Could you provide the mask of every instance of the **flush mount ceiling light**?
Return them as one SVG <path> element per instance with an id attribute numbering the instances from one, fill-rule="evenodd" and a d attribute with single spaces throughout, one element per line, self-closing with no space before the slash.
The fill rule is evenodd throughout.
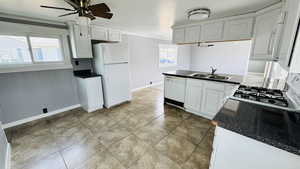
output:
<path id="1" fill-rule="evenodd" d="M 203 20 L 209 18 L 211 12 L 210 9 L 206 8 L 199 8 L 191 10 L 188 13 L 188 19 L 191 20 Z"/>

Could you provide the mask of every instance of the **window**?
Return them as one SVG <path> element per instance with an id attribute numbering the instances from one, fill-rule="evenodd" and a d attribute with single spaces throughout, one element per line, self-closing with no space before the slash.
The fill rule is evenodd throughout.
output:
<path id="1" fill-rule="evenodd" d="M 159 67 L 167 67 L 176 66 L 177 64 L 177 56 L 178 50 L 176 45 L 170 45 L 160 44 L 159 47 Z"/>
<path id="2" fill-rule="evenodd" d="M 35 62 L 58 62 L 63 61 L 63 60 L 62 52 L 60 46 L 60 41 L 59 39 L 51 38 L 33 37 L 30 37 L 30 41 L 32 49 L 33 54 L 33 58 Z"/>
<path id="3" fill-rule="evenodd" d="M 27 65 L 39 63 L 58 62 L 63 62 L 64 60 L 63 53 L 62 55 L 61 41 L 59 37 L 55 38 L 42 37 L 26 36 L 18 36 L 0 35 L 0 66 L 7 65 Z"/>
<path id="4" fill-rule="evenodd" d="M 29 49 L 28 44 L 27 38 L 24 36 L 4 36 L 0 35 L 0 65 L 19 64 L 27 64 L 32 62 Z"/>

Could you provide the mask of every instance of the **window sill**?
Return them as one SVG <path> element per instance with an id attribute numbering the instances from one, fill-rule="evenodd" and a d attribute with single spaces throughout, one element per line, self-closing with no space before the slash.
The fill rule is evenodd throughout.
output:
<path id="1" fill-rule="evenodd" d="M 26 72 L 38 71 L 53 70 L 67 69 L 71 69 L 74 67 L 70 64 L 38 64 L 36 65 L 22 65 L 7 67 L 0 67 L 0 73 L 9 73 Z"/>

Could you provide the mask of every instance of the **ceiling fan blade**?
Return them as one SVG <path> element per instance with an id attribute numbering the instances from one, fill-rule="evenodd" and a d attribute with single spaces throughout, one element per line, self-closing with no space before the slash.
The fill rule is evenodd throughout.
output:
<path id="1" fill-rule="evenodd" d="M 94 16 L 100 17 L 108 19 L 111 19 L 113 15 L 113 13 L 104 13 L 96 12 L 98 13 L 93 13 Z"/>
<path id="2" fill-rule="evenodd" d="M 55 9 L 69 11 L 74 11 L 76 10 L 72 9 L 57 7 L 47 6 L 42 5 L 39 7 L 46 8 Z"/>
<path id="3" fill-rule="evenodd" d="M 97 11 L 104 13 L 109 12 L 110 12 L 110 8 L 104 3 L 102 3 L 98 4 L 92 5 L 88 7 L 92 12 Z"/>
<path id="4" fill-rule="evenodd" d="M 72 0 L 63 0 L 70 5 L 75 9 L 81 8 L 79 7 L 81 6 Z"/>
<path id="5" fill-rule="evenodd" d="M 77 11 L 75 12 L 69 13 L 58 16 L 58 17 L 62 17 L 70 15 L 77 14 L 79 12 Z"/>

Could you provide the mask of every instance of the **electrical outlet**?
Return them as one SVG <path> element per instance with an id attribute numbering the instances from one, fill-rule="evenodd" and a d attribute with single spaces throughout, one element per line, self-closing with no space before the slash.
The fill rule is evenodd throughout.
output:
<path id="1" fill-rule="evenodd" d="M 43 112 L 44 114 L 48 113 L 48 109 L 47 108 L 43 108 Z"/>

